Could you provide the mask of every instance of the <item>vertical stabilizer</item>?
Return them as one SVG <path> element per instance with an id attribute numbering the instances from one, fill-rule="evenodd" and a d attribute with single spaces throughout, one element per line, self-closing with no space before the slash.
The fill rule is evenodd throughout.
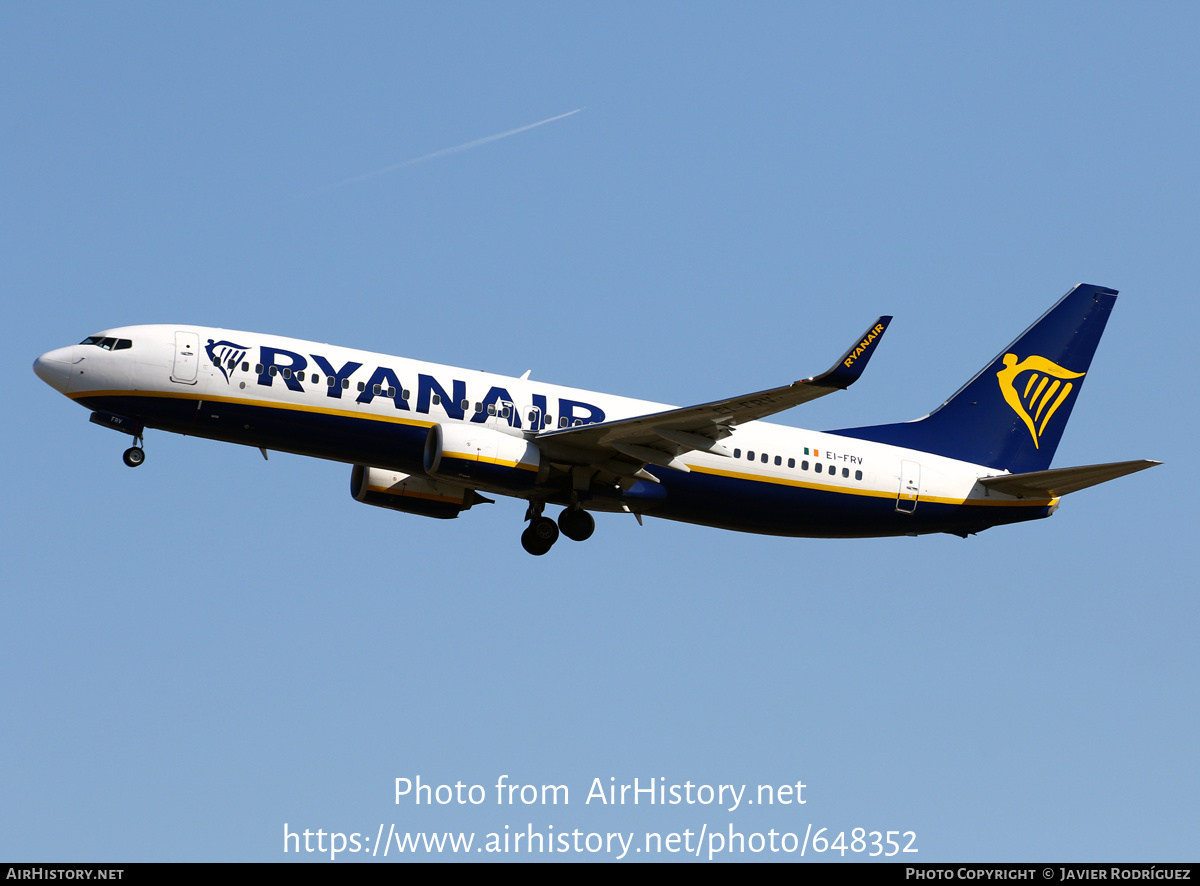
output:
<path id="1" fill-rule="evenodd" d="M 1016 473 L 1046 470 L 1050 465 L 1117 296 L 1117 291 L 1081 283 L 1068 293 L 937 410 L 923 418 L 903 423 L 837 430 L 830 433 L 925 451 Z"/>

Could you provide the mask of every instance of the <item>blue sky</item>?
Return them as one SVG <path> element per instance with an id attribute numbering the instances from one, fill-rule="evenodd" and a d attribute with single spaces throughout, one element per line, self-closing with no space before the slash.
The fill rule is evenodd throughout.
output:
<path id="1" fill-rule="evenodd" d="M 11 385 L 2 441 L 6 497 L 0 659 L 0 857 L 27 860 L 283 860 L 282 826 L 373 834 L 381 823 L 404 830 L 700 831 L 915 830 L 918 860 L 1195 860 L 1198 783 L 1196 505 L 1179 478 L 1195 454 L 1189 335 L 1196 326 L 1198 14 L 1186 4 L 759 4 L 749 10 L 721 4 L 112 4 L 0 7 L 0 276 L 10 333 L 2 360 Z M 156 433 L 137 472 L 121 465 L 122 442 L 32 375 L 34 357 L 103 328 L 134 323 L 197 323 L 289 335 L 683 405 L 768 387 L 823 370 L 874 316 L 897 317 L 861 383 L 778 419 L 818 430 L 906 419 L 929 412 L 1071 286 L 1085 281 L 1122 291 L 1054 465 L 1157 458 L 1164 466 L 1068 497 L 1054 518 L 971 537 L 833 541 L 767 538 L 603 515 L 593 539 L 532 559 L 518 545 L 524 506 L 510 499 L 442 523 L 353 503 L 346 466 Z M 804 807 L 600 807 L 582 802 L 594 778 L 634 779 L 700 784 L 805 783 Z M 394 778 L 491 786 L 502 773 L 515 783 L 569 785 L 568 808 L 395 805 Z M 363 179 L 367 174 L 577 110 L 580 114 Z"/>

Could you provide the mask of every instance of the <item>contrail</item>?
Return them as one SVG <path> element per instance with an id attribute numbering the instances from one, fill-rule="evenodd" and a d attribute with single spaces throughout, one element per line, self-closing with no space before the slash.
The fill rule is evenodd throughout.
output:
<path id="1" fill-rule="evenodd" d="M 455 146 L 439 150 L 422 156 L 407 160 L 315 190 L 310 195 L 362 181 L 446 155 L 465 151 L 524 132 L 543 125 L 577 114 L 585 108 L 581 108 L 520 127 Z"/>

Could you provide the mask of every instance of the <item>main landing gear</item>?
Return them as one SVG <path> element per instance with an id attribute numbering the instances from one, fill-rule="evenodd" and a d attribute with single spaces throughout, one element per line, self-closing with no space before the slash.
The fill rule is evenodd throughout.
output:
<path id="1" fill-rule="evenodd" d="M 576 506 L 564 509 L 558 517 L 558 526 L 564 536 L 574 541 L 583 541 L 587 539 L 593 534 L 595 527 L 595 521 L 590 513 Z"/>
<path id="2" fill-rule="evenodd" d="M 525 550 L 532 555 L 541 556 L 548 552 L 561 534 L 574 541 L 584 541 L 594 533 L 595 521 L 591 514 L 576 505 L 564 509 L 560 515 L 557 522 L 541 514 L 545 504 L 538 502 L 531 502 L 527 514 L 529 525 L 521 534 L 521 543 Z"/>

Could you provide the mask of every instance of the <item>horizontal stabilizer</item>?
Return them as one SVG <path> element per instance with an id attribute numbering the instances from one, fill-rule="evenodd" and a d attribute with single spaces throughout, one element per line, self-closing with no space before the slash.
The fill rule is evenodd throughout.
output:
<path id="1" fill-rule="evenodd" d="M 1009 495 L 1041 497 L 1058 497 L 1129 474 L 1162 464 L 1153 460 L 1134 460 L 1122 462 L 1063 468 L 1016 474 L 1008 474 L 978 479 L 980 485 Z"/>

